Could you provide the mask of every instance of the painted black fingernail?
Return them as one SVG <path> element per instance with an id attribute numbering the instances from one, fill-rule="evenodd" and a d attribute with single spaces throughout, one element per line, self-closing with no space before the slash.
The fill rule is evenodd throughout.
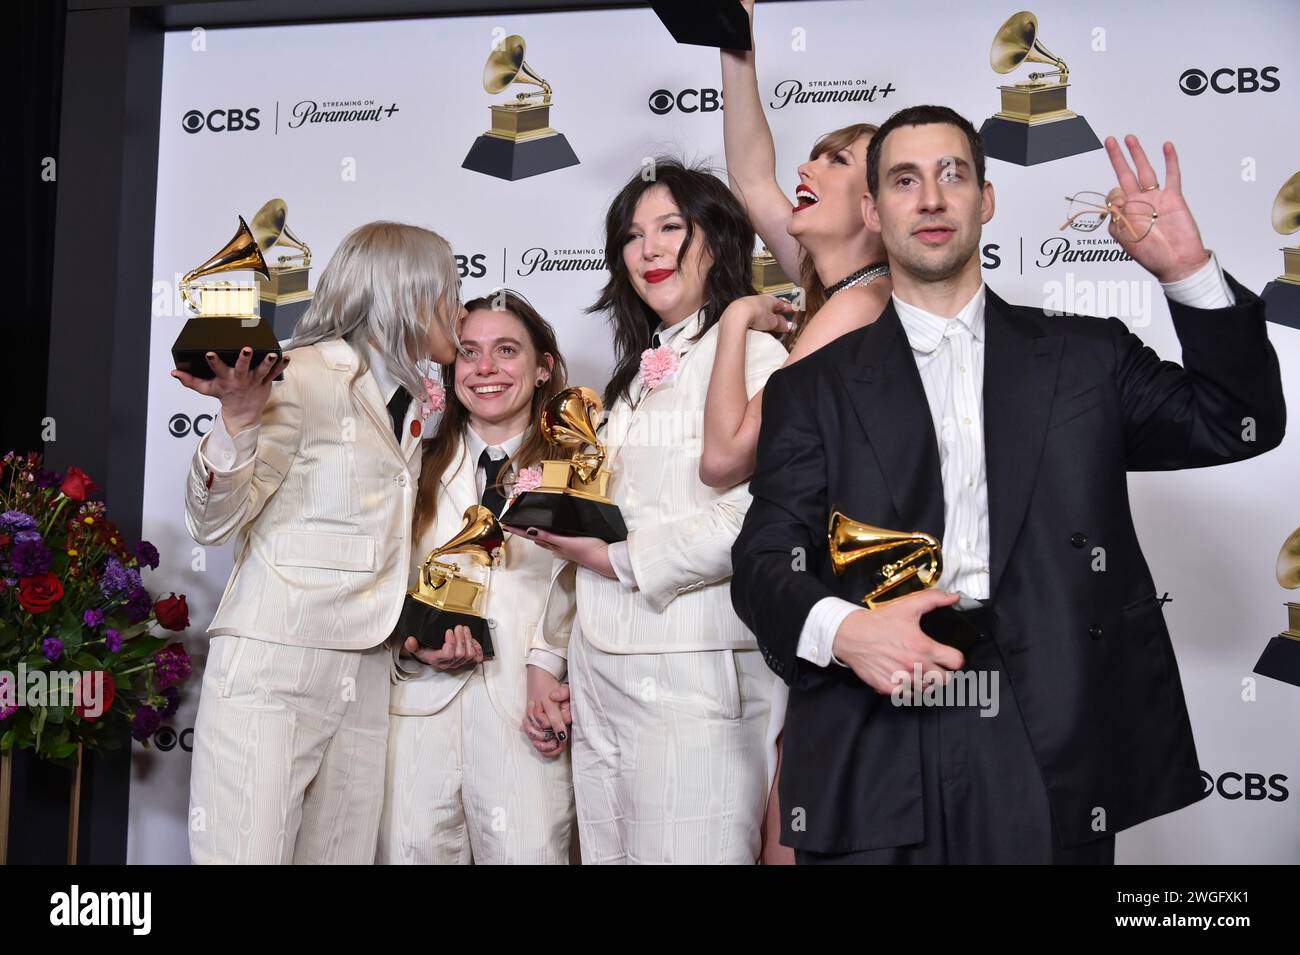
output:
<path id="1" fill-rule="evenodd" d="M 563 731 L 561 731 L 556 734 L 558 740 L 562 742 L 567 740 L 567 734 Z"/>
<path id="2" fill-rule="evenodd" d="M 537 537 L 538 533 L 537 529 L 533 528 L 527 529 L 527 535 L 531 537 Z"/>

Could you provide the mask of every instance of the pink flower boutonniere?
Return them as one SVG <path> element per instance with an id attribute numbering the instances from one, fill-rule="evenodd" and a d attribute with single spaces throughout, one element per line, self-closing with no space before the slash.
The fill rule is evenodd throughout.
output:
<path id="1" fill-rule="evenodd" d="M 642 352 L 640 363 L 639 376 L 640 380 L 647 391 L 654 388 L 664 381 L 672 377 L 678 371 L 678 360 L 670 345 L 666 344 L 656 349 L 647 349 Z"/>
<path id="2" fill-rule="evenodd" d="M 520 470 L 514 481 L 509 497 L 502 509 L 502 516 L 504 517 L 519 495 L 536 489 L 541 484 L 542 472 L 541 467 L 535 466 Z"/>
<path id="3" fill-rule="evenodd" d="M 445 390 L 441 383 L 426 377 L 422 379 L 426 397 L 421 403 L 420 410 L 421 417 L 426 420 L 435 412 L 441 413 L 445 408 L 446 401 Z"/>

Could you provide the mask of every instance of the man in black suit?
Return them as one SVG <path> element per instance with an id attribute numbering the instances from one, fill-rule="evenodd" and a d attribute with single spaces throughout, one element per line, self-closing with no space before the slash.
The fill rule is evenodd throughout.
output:
<path id="1" fill-rule="evenodd" d="M 995 213 L 979 135 L 968 121 L 943 106 L 905 109 L 887 121 L 870 143 L 864 217 L 882 233 L 893 276 L 893 299 L 880 318 L 772 376 L 766 388 L 752 504 L 733 550 L 732 601 L 774 670 L 790 686 L 781 777 L 782 842 L 795 848 L 798 862 L 1113 862 L 1115 832 L 1197 801 L 1204 792 L 1172 645 L 1130 515 L 1125 472 L 1207 466 L 1244 460 L 1280 444 L 1286 419 L 1280 376 L 1259 299 L 1220 271 L 1182 197 L 1177 153 L 1165 143 L 1166 182 L 1161 186 L 1136 137 L 1126 138 L 1136 173 L 1113 138 L 1105 144 L 1120 183 L 1106 199 L 1111 236 L 1164 286 L 1185 365 L 1162 361 L 1116 318 L 1059 317 L 1004 302 L 982 284 L 979 256 L 981 226 Z M 835 576 L 828 557 L 827 520 L 833 511 L 884 529 L 928 532 L 943 541 L 944 568 L 938 586 L 865 610 L 862 575 Z M 965 654 L 923 633 L 921 617 L 965 620 L 984 634 Z M 898 705 L 930 699 L 972 673 L 991 694 L 976 705 Z"/>

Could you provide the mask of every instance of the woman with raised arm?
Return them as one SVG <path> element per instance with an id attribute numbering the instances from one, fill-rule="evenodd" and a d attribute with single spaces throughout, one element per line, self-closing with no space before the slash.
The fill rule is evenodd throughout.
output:
<path id="1" fill-rule="evenodd" d="M 743 382 L 745 332 L 749 329 L 794 333 L 789 365 L 832 340 L 876 319 L 887 303 L 891 290 L 880 234 L 869 229 L 862 216 L 862 199 L 866 191 L 866 151 L 876 127 L 862 122 L 831 131 L 814 143 L 809 160 L 799 167 L 793 206 L 777 182 L 774 141 L 760 102 L 754 51 L 722 51 L 721 58 L 724 95 L 724 141 L 729 182 L 760 236 L 787 275 L 798 276 L 803 295 L 803 320 L 794 328 L 786 317 L 787 307 L 773 296 L 754 296 L 734 302 L 722 319 L 706 411 L 701 478 L 709 486 L 728 486 L 747 479 L 753 471 L 761 413 L 761 393 L 746 401 Z M 752 17 L 754 0 L 741 0 Z"/>

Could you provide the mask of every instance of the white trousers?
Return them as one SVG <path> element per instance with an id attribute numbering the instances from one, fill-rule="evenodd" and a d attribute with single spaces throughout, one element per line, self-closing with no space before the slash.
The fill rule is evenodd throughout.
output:
<path id="1" fill-rule="evenodd" d="M 574 824 L 574 802 L 568 753 L 550 760 L 537 753 L 518 724 L 508 724 L 495 709 L 479 667 L 448 705 L 435 714 L 419 716 L 391 715 L 384 806 L 379 833 L 377 861 L 389 864 L 568 864 Z"/>
<path id="2" fill-rule="evenodd" d="M 388 710 L 390 654 L 383 645 L 364 651 L 312 649 L 232 636 L 212 637 L 195 726 L 190 795 L 190 849 L 194 863 L 373 863 L 383 795 Z"/>
<path id="3" fill-rule="evenodd" d="M 753 864 L 760 853 L 761 825 L 769 791 L 766 748 L 772 678 L 759 652 L 726 650 L 661 654 L 607 654 L 588 644 L 575 627 L 569 646 L 569 677 L 572 690 L 574 783 L 583 864 L 632 863 Z"/>

